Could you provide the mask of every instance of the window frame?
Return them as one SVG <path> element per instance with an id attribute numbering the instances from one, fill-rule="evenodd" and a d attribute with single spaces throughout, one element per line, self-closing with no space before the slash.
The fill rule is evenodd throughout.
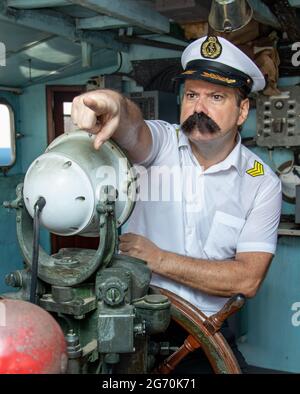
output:
<path id="1" fill-rule="evenodd" d="M 7 107 L 9 113 L 10 131 L 10 137 L 11 147 L 10 145 L 11 153 L 11 159 L 10 163 L 6 164 L 1 164 L 1 161 L 0 164 L 0 168 L 9 168 L 13 167 L 16 162 L 16 139 L 15 120 L 15 116 L 13 108 L 11 104 L 4 99 L 0 99 L 0 105 L 3 105 Z M 1 152 L 1 148 L 0 146 L 0 150 Z"/>

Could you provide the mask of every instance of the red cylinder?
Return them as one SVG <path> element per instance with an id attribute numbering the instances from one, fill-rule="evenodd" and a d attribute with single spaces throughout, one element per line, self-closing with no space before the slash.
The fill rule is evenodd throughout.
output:
<path id="1" fill-rule="evenodd" d="M 41 308 L 26 301 L 6 299 L 0 298 L 0 374 L 47 374 L 62 373 L 66 372 L 67 364 L 67 356 L 66 345 L 63 332 L 58 324 L 50 314 Z"/>

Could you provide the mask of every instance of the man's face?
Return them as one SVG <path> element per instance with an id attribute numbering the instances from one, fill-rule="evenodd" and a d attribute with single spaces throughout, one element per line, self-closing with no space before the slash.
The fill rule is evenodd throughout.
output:
<path id="1" fill-rule="evenodd" d="M 243 123 L 247 117 L 249 107 L 249 103 L 248 99 L 243 100 L 238 107 L 237 94 L 234 88 L 230 88 L 225 86 L 214 84 L 200 80 L 185 80 L 184 95 L 182 104 L 180 121 L 184 132 L 191 141 L 209 141 L 217 139 L 229 133 L 235 136 L 237 132 L 237 127 Z"/>

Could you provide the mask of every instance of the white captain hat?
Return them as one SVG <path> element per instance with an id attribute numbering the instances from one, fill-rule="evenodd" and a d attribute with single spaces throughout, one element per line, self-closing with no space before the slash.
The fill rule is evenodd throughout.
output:
<path id="1" fill-rule="evenodd" d="M 265 86 L 265 79 L 262 73 L 253 61 L 242 51 L 230 42 L 222 37 L 212 36 L 205 36 L 196 40 L 186 47 L 182 55 L 181 60 L 184 71 L 174 79 L 201 79 L 212 83 L 219 84 L 231 87 L 236 87 L 244 89 L 247 94 L 253 92 L 262 90 Z"/>

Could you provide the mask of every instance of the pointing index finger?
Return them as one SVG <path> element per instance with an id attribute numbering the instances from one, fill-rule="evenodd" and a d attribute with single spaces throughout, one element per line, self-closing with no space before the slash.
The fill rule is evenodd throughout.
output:
<path id="1" fill-rule="evenodd" d="M 91 97 L 84 97 L 83 100 L 84 105 L 88 107 L 90 109 L 98 116 L 99 116 L 107 112 L 108 110 L 106 101 L 98 98 L 97 100 Z"/>

